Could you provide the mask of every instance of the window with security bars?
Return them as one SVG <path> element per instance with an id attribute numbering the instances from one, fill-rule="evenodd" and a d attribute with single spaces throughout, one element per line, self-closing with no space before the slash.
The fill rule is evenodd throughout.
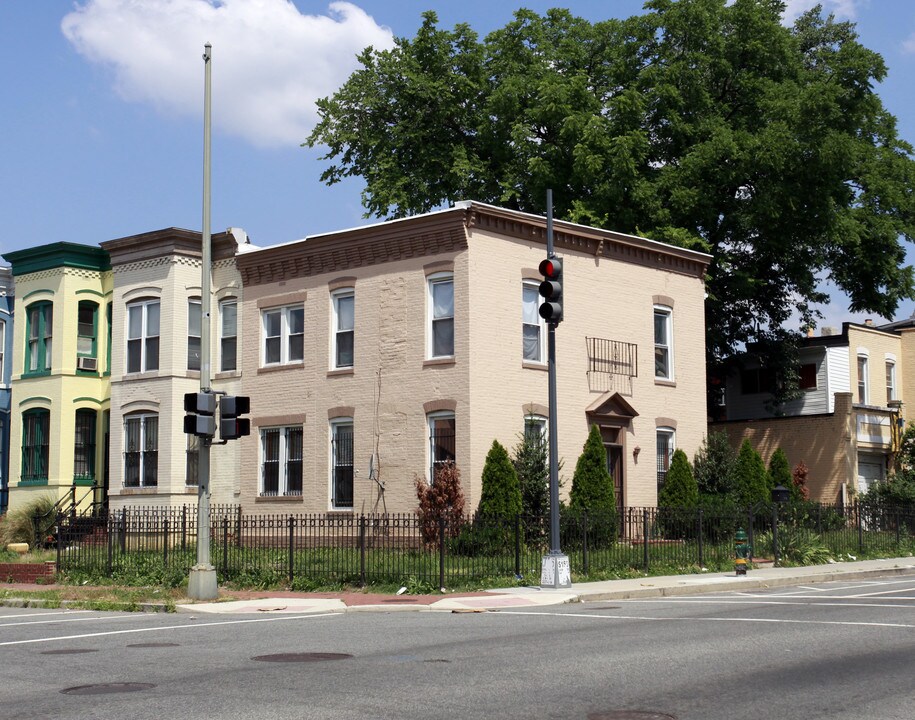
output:
<path id="1" fill-rule="evenodd" d="M 124 483 L 126 487 L 156 487 L 158 483 L 158 415 L 133 415 L 125 418 L 125 470 Z"/>
<path id="2" fill-rule="evenodd" d="M 97 415 L 94 410 L 82 409 L 76 411 L 75 420 L 74 463 L 74 482 L 79 481 L 95 482 L 96 430 L 96 421 Z"/>
<path id="3" fill-rule="evenodd" d="M 663 487 L 671 462 L 675 447 L 675 434 L 673 429 L 667 428 L 657 428 L 657 484 L 658 492 Z"/>
<path id="4" fill-rule="evenodd" d="M 186 485 L 196 487 L 199 483 L 199 459 L 200 437 L 190 434 L 187 437 L 186 462 Z"/>
<path id="5" fill-rule="evenodd" d="M 266 428 L 261 430 L 262 459 L 261 478 L 261 496 L 300 496 L 302 492 L 303 448 L 303 435 L 301 426 Z"/>
<path id="6" fill-rule="evenodd" d="M 50 413 L 45 410 L 26 411 L 23 415 L 22 459 L 21 480 L 26 483 L 46 483 L 48 478 L 49 454 L 49 425 Z"/>
<path id="7" fill-rule="evenodd" d="M 429 420 L 430 435 L 429 439 L 430 445 L 430 481 L 434 483 L 437 472 L 444 465 L 449 462 L 455 462 L 456 458 L 455 449 L 455 432 L 456 426 L 454 416 L 431 416 Z"/>
<path id="8" fill-rule="evenodd" d="M 353 508 L 354 487 L 353 423 L 348 422 L 332 423 L 332 446 L 331 450 L 332 458 L 332 508 Z"/>

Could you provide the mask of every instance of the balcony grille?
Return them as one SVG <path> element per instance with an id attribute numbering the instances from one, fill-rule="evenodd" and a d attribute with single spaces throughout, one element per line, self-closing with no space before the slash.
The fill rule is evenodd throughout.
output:
<path id="1" fill-rule="evenodd" d="M 591 372 L 638 377 L 637 345 L 630 343 L 599 338 L 587 337 L 586 340 L 588 351 L 589 364 L 588 371 Z"/>

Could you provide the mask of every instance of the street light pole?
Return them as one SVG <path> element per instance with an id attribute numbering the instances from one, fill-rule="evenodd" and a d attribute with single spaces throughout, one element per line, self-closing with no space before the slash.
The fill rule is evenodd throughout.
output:
<path id="1" fill-rule="evenodd" d="M 200 393 L 210 393 L 210 332 L 211 254 L 210 205 L 211 149 L 211 45 L 207 42 L 203 57 L 205 66 L 204 128 L 203 209 L 201 280 L 201 332 Z M 216 572 L 210 561 L 209 509 L 210 493 L 209 487 L 211 436 L 199 436 L 198 464 L 197 547 L 197 563 L 190 571 L 188 590 L 189 597 L 200 600 L 215 599 L 217 595 L 217 583 Z"/>

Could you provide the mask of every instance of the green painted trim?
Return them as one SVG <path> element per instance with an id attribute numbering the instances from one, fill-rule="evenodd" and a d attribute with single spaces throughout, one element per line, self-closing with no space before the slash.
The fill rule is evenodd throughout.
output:
<path id="1" fill-rule="evenodd" d="M 73 486 L 92 486 L 95 484 L 95 480 L 92 478 L 78 477 L 74 477 L 73 482 Z"/>
<path id="2" fill-rule="evenodd" d="M 20 407 L 28 403 L 35 402 L 45 402 L 51 405 L 53 401 L 49 398 L 44 396 L 32 396 L 34 397 L 27 398 L 19 402 Z"/>
<path id="3" fill-rule="evenodd" d="M 62 267 L 70 267 L 100 271 L 111 271 L 110 254 L 100 247 L 67 242 L 57 242 L 33 248 L 4 253 L 3 257 L 11 264 L 13 277 L 35 272 Z"/>
<path id="4" fill-rule="evenodd" d="M 48 376 L 52 375 L 50 370 L 40 370 L 42 371 L 23 372 L 21 377 L 25 379 L 26 378 L 30 378 Z"/>
<path id="5" fill-rule="evenodd" d="M 47 477 L 43 479 L 29 480 L 22 480 L 18 481 L 18 486 L 22 487 L 35 486 L 47 486 L 48 482 Z"/>
<path id="6" fill-rule="evenodd" d="M 54 294 L 55 294 L 53 290 L 47 289 L 41 288 L 43 289 L 37 289 L 32 291 L 28 293 L 22 298 L 23 302 L 30 297 L 37 294 L 47 293 L 53 298 Z"/>
<path id="7" fill-rule="evenodd" d="M 102 293 L 95 290 L 89 289 L 82 289 L 75 291 L 74 295 L 89 294 L 94 295 L 103 298 L 107 296 L 107 294 Z"/>
<path id="8" fill-rule="evenodd" d="M 78 397 L 73 399 L 73 403 L 84 402 L 92 402 L 97 404 L 101 406 L 105 401 L 90 397 Z"/>

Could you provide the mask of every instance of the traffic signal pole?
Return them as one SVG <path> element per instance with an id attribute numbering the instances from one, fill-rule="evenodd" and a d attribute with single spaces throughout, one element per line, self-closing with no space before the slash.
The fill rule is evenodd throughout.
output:
<path id="1" fill-rule="evenodd" d="M 547 346 L 548 360 L 549 444 L 550 542 L 550 553 L 542 558 L 541 587 L 560 588 L 571 587 L 569 558 L 560 551 L 559 504 L 557 406 L 557 383 L 555 338 L 556 326 L 563 316 L 561 279 L 562 273 L 560 260 L 557 266 L 560 270 L 557 277 L 559 282 L 558 293 L 559 308 L 558 315 L 548 322 Z M 553 235 L 552 191 L 547 189 L 547 260 L 555 260 Z M 553 275 L 552 267 L 549 267 L 549 275 Z"/>
<path id="2" fill-rule="evenodd" d="M 211 269 L 212 263 L 210 218 L 211 136 L 211 45 L 207 42 L 203 58 L 205 65 L 204 129 L 203 210 L 201 278 L 201 330 L 200 393 L 210 393 L 211 372 L 210 363 L 210 317 Z M 197 547 L 197 561 L 190 571 L 188 586 L 188 596 L 194 599 L 203 600 L 215 599 L 217 595 L 217 583 L 216 572 L 210 561 L 210 535 L 209 531 L 210 507 L 210 494 L 209 490 L 211 435 L 199 436 L 198 465 Z"/>

